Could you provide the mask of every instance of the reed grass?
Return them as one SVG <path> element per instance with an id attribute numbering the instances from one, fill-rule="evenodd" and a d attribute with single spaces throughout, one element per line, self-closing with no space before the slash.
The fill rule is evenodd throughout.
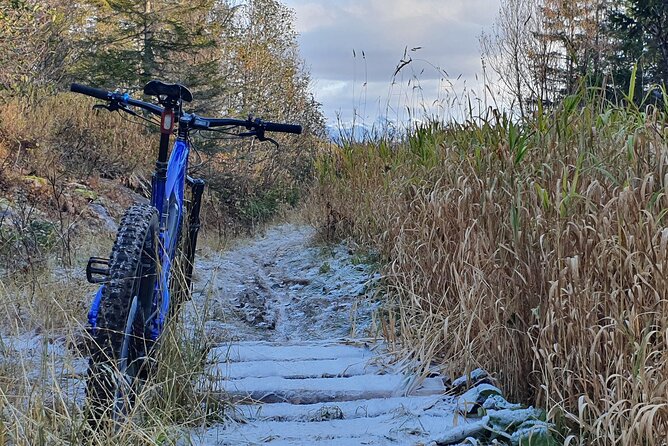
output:
<path id="1" fill-rule="evenodd" d="M 309 204 L 309 214 L 329 238 L 349 236 L 381 253 L 384 260 L 384 285 L 386 293 L 385 335 L 398 350 L 427 364 L 437 363 L 453 376 L 480 366 L 496 374 L 506 393 L 515 399 L 545 407 L 550 419 L 571 430 L 562 437 L 565 444 L 610 445 L 665 445 L 668 434 L 668 145 L 667 111 L 655 106 L 613 105 L 593 89 L 566 98 L 555 110 L 538 109 L 525 123 L 490 108 L 481 116 L 457 123 L 427 122 L 416 126 L 400 141 L 383 140 L 332 147 L 317 162 L 318 181 Z"/>

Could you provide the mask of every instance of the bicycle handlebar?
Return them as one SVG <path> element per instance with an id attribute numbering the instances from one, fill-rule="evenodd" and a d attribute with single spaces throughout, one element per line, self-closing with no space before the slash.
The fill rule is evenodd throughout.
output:
<path id="1" fill-rule="evenodd" d="M 260 128 L 265 131 L 298 134 L 302 134 L 302 125 L 275 123 L 258 119 L 254 120 L 242 120 L 226 118 L 221 119 L 219 118 L 197 118 L 205 121 L 207 127 L 236 126 L 243 126 L 249 129 L 252 128 Z"/>
<path id="2" fill-rule="evenodd" d="M 205 130 L 213 127 L 230 126 L 244 127 L 250 130 L 255 129 L 264 132 L 264 131 L 297 134 L 302 134 L 302 126 L 298 125 L 268 122 L 259 119 L 251 120 L 252 119 L 243 120 L 228 118 L 207 118 L 194 115 L 189 115 L 188 124 L 192 129 Z M 123 94 L 104 90 L 76 83 L 72 83 L 70 89 L 73 92 L 79 93 L 102 100 L 110 102 L 138 107 L 157 115 L 162 115 L 164 108 L 160 106 L 131 98 L 128 94 Z M 181 117 L 177 115 L 176 120 L 179 121 Z"/>
<path id="3" fill-rule="evenodd" d="M 277 123 L 268 122 L 264 121 L 264 126 L 266 131 L 272 132 L 276 132 L 296 134 L 302 134 L 302 126 L 300 125 L 287 124 Z"/>
<path id="4" fill-rule="evenodd" d="M 142 101 L 131 98 L 128 94 L 124 94 L 115 92 L 111 92 L 104 90 L 76 83 L 72 83 L 70 89 L 73 92 L 79 93 L 110 102 L 114 102 L 124 104 L 141 108 L 159 116 L 161 115 L 164 109 L 160 106 Z"/>
<path id="5" fill-rule="evenodd" d="M 72 83 L 70 89 L 73 92 L 79 93 L 97 98 L 103 100 L 110 100 L 112 93 L 104 90 L 76 83 Z"/>

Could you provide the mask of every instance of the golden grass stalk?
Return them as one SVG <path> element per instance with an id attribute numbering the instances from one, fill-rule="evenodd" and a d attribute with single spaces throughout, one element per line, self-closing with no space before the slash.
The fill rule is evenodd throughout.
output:
<path id="1" fill-rule="evenodd" d="M 425 124 L 414 128 L 403 142 L 381 141 L 337 147 L 322 156 L 318 166 L 319 180 L 311 198 L 309 213 L 329 237 L 352 236 L 383 254 L 387 297 L 386 336 L 425 364 L 437 361 L 453 376 L 480 366 L 495 373 L 510 397 L 545 407 L 551 420 L 575 430 L 564 442 L 603 445 L 663 444 L 668 436 L 668 231 L 668 153 L 666 115 L 662 110 L 617 107 L 583 94 L 567 102 L 583 105 L 538 112 L 533 120 L 521 124 L 498 112 L 461 124 Z"/>

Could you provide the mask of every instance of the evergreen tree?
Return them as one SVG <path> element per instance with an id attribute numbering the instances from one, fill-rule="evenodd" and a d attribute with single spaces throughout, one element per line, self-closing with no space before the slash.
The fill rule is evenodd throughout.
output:
<path id="1" fill-rule="evenodd" d="M 610 62 L 615 81 L 619 88 L 626 89 L 630 83 L 632 70 L 637 63 L 636 90 L 636 100 L 640 100 L 642 96 L 651 85 L 668 83 L 668 3 L 664 0 L 626 0 L 610 13 L 610 34 L 616 40 L 615 52 L 611 55 Z"/>
<path id="2" fill-rule="evenodd" d="M 108 87 L 122 87 L 139 91 L 148 80 L 155 79 L 183 83 L 195 88 L 215 84 L 218 64 L 211 49 L 215 47 L 220 33 L 219 23 L 214 20 L 216 8 L 226 7 L 226 3 L 213 0 L 87 0 L 89 24 L 81 30 L 82 57 L 75 70 L 79 78 L 84 78 L 92 84 Z"/>

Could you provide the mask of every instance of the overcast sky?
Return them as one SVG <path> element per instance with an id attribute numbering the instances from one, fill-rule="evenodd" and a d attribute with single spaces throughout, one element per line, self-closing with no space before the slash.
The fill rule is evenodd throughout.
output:
<path id="1" fill-rule="evenodd" d="M 313 80 L 313 92 L 321 104 L 330 124 L 335 124 L 338 114 L 345 123 L 352 119 L 353 110 L 367 122 L 385 114 L 403 116 L 400 110 L 408 106 L 418 109 L 422 102 L 431 110 L 435 101 L 446 102 L 451 82 L 458 91 L 465 85 L 469 88 L 480 88 L 475 76 L 481 72 L 478 38 L 482 30 L 489 30 L 499 8 L 499 0 L 282 0 L 285 4 L 296 11 L 296 24 L 302 56 L 310 70 Z M 391 86 L 393 72 L 403 57 L 406 46 L 413 61 L 400 72 L 395 85 Z M 418 77 L 421 89 L 415 89 L 414 75 Z M 449 79 L 443 74 L 441 69 L 448 73 Z M 409 51 L 417 46 L 422 49 Z"/>

